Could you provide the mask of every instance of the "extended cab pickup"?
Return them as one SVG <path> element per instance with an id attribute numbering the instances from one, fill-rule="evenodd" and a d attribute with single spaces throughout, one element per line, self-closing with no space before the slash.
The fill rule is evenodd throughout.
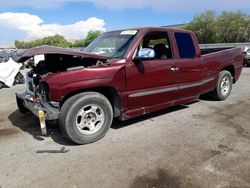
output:
<path id="1" fill-rule="evenodd" d="M 48 46 L 42 46 L 23 51 L 15 57 L 16 61 L 23 62 L 37 55 L 44 55 L 43 59 L 34 65 L 33 69 L 27 73 L 28 88 L 25 93 L 16 94 L 19 111 L 26 114 L 30 111 L 39 117 L 39 111 L 45 112 L 45 120 L 57 120 L 62 131 L 69 139 L 78 144 L 84 144 L 96 141 L 104 136 L 110 127 L 114 118 L 125 120 L 175 105 L 183 104 L 198 100 L 201 94 L 210 93 L 216 100 L 225 100 L 230 94 L 233 84 L 238 80 L 242 70 L 243 62 L 242 49 L 236 48 L 219 50 L 200 50 L 197 38 L 194 33 L 190 31 L 171 28 L 135 28 L 131 29 L 114 31 L 104 33 L 95 40 L 83 51 L 79 51 Z"/>

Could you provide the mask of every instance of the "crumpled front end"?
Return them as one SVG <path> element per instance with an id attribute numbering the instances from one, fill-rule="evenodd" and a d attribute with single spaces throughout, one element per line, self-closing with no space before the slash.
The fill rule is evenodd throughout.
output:
<path id="1" fill-rule="evenodd" d="M 53 120 L 58 119 L 59 113 L 59 102 L 54 102 L 51 97 L 55 92 L 54 90 L 50 91 L 50 83 L 46 82 L 46 79 L 54 75 L 59 75 L 62 73 L 72 72 L 76 70 L 82 70 L 93 67 L 93 68 L 102 66 L 110 64 L 105 57 L 92 54 L 85 53 L 80 51 L 49 46 L 42 46 L 26 50 L 16 55 L 15 58 L 18 62 L 23 62 L 31 58 L 31 64 L 32 68 L 27 74 L 26 78 L 27 84 L 27 88 L 25 92 L 16 94 L 17 104 L 21 113 L 26 113 L 30 111 L 39 118 L 39 111 L 43 111 L 45 116 L 45 120 Z M 38 58 L 42 56 L 43 58 Z"/>
<path id="2" fill-rule="evenodd" d="M 59 103 L 55 102 L 49 102 L 44 100 L 37 96 L 24 92 L 26 93 L 17 93 L 16 96 L 17 104 L 21 113 L 28 113 L 29 111 L 33 113 L 35 116 L 39 117 L 39 111 L 43 111 L 45 114 L 45 119 L 48 120 L 54 120 L 58 119 L 59 113 L 58 106 L 59 108 Z"/>

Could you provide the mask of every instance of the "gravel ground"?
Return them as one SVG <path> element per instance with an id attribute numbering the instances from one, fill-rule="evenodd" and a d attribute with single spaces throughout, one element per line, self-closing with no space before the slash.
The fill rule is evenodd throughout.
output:
<path id="1" fill-rule="evenodd" d="M 121 188 L 160 187 L 250 187 L 250 75 L 250 68 L 245 68 L 239 81 L 234 86 L 231 96 L 225 101 L 219 102 L 201 98 L 199 102 L 188 105 L 178 106 L 124 122 L 117 121 L 113 123 L 112 127 L 104 138 L 96 143 L 80 146 L 74 145 L 63 137 L 57 125 L 53 124 L 48 125 L 49 136 L 45 137 L 41 136 L 38 119 L 31 115 L 21 115 L 17 110 L 14 93 L 23 91 L 25 86 L 21 85 L 10 88 L 0 89 L 0 188 L 15 187 L 51 187 L 60 188 L 117 187 Z"/>

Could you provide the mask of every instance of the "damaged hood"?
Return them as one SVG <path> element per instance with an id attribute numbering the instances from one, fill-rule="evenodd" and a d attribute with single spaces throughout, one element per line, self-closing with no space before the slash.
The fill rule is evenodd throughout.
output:
<path id="1" fill-rule="evenodd" d="M 20 62 L 24 62 L 28 59 L 36 55 L 49 54 L 57 54 L 70 55 L 77 56 L 85 58 L 90 58 L 102 60 L 106 60 L 109 58 L 104 56 L 93 54 L 87 53 L 82 51 L 78 51 L 73 49 L 63 48 L 51 46 L 44 45 L 42 46 L 36 47 L 22 51 L 22 52 L 16 54 L 13 58 L 15 61 Z"/>

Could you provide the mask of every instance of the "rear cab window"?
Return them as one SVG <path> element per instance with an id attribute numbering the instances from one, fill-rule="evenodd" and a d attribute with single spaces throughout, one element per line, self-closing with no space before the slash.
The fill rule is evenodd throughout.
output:
<path id="1" fill-rule="evenodd" d="M 175 33 L 174 33 L 178 49 L 180 58 L 194 58 L 196 57 L 196 53 L 194 43 L 192 39 L 192 36 L 188 33 L 177 32 Z"/>

